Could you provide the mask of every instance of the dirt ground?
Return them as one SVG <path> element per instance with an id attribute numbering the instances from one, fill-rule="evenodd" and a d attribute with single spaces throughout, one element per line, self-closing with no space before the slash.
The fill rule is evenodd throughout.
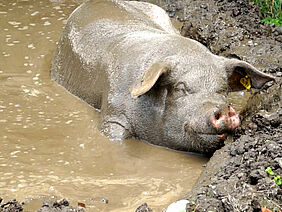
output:
<path id="1" fill-rule="evenodd" d="M 83 207 L 77 207 L 75 208 L 70 206 L 68 201 L 65 199 L 60 199 L 62 200 L 52 201 L 44 201 L 41 208 L 36 212 L 83 212 L 85 211 Z M 0 212 L 19 212 L 24 211 L 23 208 L 24 203 L 23 202 L 19 202 L 15 200 L 11 200 L 7 202 L 1 204 L 2 200 L 0 196 Z"/>

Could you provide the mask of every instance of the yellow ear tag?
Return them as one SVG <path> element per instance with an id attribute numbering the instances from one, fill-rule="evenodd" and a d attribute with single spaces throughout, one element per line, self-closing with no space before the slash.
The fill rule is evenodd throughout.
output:
<path id="1" fill-rule="evenodd" d="M 240 82 L 248 91 L 251 87 L 251 82 L 249 77 L 248 76 L 247 74 L 246 76 L 240 79 Z"/>

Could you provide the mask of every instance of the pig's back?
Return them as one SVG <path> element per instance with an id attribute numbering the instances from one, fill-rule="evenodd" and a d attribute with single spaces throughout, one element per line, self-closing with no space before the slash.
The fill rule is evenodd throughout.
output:
<path id="1" fill-rule="evenodd" d="M 165 11 L 158 7 L 148 3 L 132 1 L 91 0 L 84 3 L 71 14 L 60 41 L 52 63 L 51 74 L 52 78 L 68 90 L 88 103 L 96 108 L 101 108 L 102 95 L 105 91 L 110 89 L 112 83 L 111 79 L 120 78 L 120 73 L 116 66 L 120 66 L 125 56 L 122 52 L 131 47 L 126 43 L 131 43 L 134 46 L 144 43 L 144 39 L 141 43 L 131 41 L 127 42 L 129 37 L 133 38 L 139 35 L 148 34 L 148 41 L 151 34 L 157 35 L 175 34 L 179 34 L 172 25 Z"/>

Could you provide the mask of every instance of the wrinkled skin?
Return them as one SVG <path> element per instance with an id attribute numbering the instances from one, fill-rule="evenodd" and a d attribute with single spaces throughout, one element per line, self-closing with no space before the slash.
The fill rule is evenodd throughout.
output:
<path id="1" fill-rule="evenodd" d="M 178 150 L 191 151 L 202 153 L 212 153 L 222 145 L 227 133 L 233 131 L 239 124 L 239 119 L 233 108 L 226 105 L 227 92 L 245 89 L 239 80 L 247 75 L 251 80 L 251 87 L 260 88 L 265 83 L 273 78 L 260 72 L 248 63 L 234 59 L 229 59 L 214 55 L 205 47 L 196 41 L 182 37 L 172 25 L 164 10 L 154 5 L 142 2 L 136 2 L 95 0 L 97 1 L 88 1 L 75 10 L 70 17 L 62 36 L 52 62 L 51 77 L 69 91 L 97 109 L 101 110 L 102 118 L 99 129 L 112 140 L 120 140 L 130 137 L 135 137 L 153 144 L 159 145 Z"/>

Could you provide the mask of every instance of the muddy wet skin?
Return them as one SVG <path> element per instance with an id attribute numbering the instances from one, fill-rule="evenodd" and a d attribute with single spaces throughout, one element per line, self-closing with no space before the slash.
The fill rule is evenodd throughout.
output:
<path id="1" fill-rule="evenodd" d="M 68 16 L 81 2 L 77 1 L 36 1 L 0 0 L 0 137 L 0 195 L 3 199 L 3 203 L 15 198 L 19 201 L 24 201 L 23 209 L 27 211 L 35 211 L 41 207 L 44 200 L 66 198 L 72 206 L 77 206 L 78 202 L 86 204 L 86 211 L 132 211 L 144 202 L 148 202 L 154 210 L 159 211 L 190 189 L 200 174 L 203 165 L 207 162 L 206 158 L 200 156 L 183 154 L 152 146 L 136 140 L 127 140 L 121 143 L 117 142 L 111 142 L 97 131 L 97 123 L 101 115 L 95 110 L 68 93 L 50 80 L 50 69 L 52 56 Z"/>

